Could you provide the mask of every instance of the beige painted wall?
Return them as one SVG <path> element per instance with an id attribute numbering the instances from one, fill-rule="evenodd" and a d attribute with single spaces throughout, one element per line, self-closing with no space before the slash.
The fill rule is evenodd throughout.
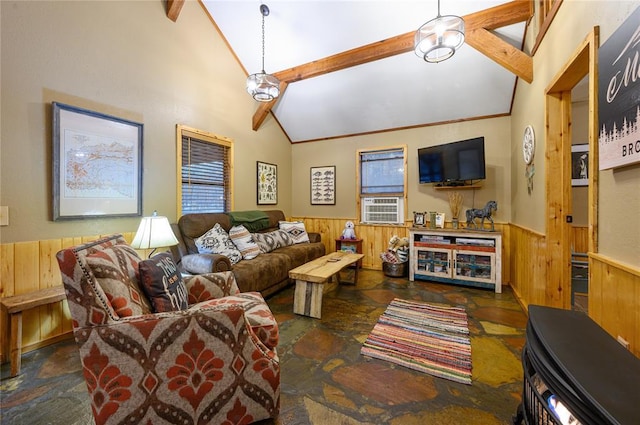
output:
<path id="1" fill-rule="evenodd" d="M 0 228 L 1 242 L 8 242 L 131 231 L 137 230 L 139 218 L 94 219 L 52 222 L 51 203 L 51 101 L 57 101 L 144 123 L 143 214 L 148 215 L 155 209 L 172 220 L 176 220 L 176 202 L 175 125 L 182 124 L 231 138 L 235 141 L 235 209 L 256 209 L 256 160 L 278 164 L 280 194 L 277 207 L 289 213 L 291 209 L 291 163 L 290 144 L 273 118 L 269 116 L 258 132 L 251 131 L 251 119 L 257 105 L 244 90 L 246 76 L 198 3 L 193 1 L 186 2 L 176 24 L 165 16 L 165 2 L 157 1 L 97 2 L 0 1 L 1 23 L 1 180 L 0 203 L 9 207 L 10 225 Z"/>
<path id="2" fill-rule="evenodd" d="M 534 58 L 534 81 L 530 84 L 518 81 L 512 116 L 511 140 L 512 146 L 512 221 L 517 225 L 543 233 L 545 232 L 544 153 L 544 93 L 551 80 L 560 72 L 580 44 L 596 25 L 600 26 L 601 45 L 639 5 L 638 1 L 620 1 L 615 3 L 606 1 L 577 1 L 565 0 Z M 602 254 L 631 265 L 640 266 L 638 251 L 640 244 L 640 223 L 637 219 L 640 212 L 640 166 L 636 165 L 622 169 L 599 172 L 600 185 L 599 218 L 599 250 Z M 531 196 L 526 193 L 525 167 L 520 155 L 522 135 L 525 127 L 530 124 L 534 126 L 538 140 L 535 159 L 536 173 L 534 179 L 534 191 Z"/>
<path id="3" fill-rule="evenodd" d="M 485 136 L 485 149 L 487 176 L 481 189 L 459 191 L 464 195 L 463 211 L 468 208 L 484 206 L 487 201 L 495 199 L 498 203 L 498 210 L 493 219 L 500 222 L 509 222 L 511 214 L 509 194 L 511 189 L 509 140 L 510 134 L 510 117 L 501 117 L 439 126 L 427 127 L 384 133 L 293 145 L 292 152 L 294 166 L 293 175 L 293 212 L 294 216 L 345 218 L 357 218 L 356 201 L 356 150 L 389 146 L 406 145 L 408 149 L 408 208 L 405 215 L 409 221 L 413 219 L 412 211 L 434 211 L 445 212 L 449 221 L 450 211 L 448 201 L 448 191 L 436 191 L 432 185 L 418 184 L 417 155 L 418 148 L 481 136 Z M 336 165 L 336 185 L 337 197 L 335 206 L 315 206 L 310 204 L 310 167 Z"/>

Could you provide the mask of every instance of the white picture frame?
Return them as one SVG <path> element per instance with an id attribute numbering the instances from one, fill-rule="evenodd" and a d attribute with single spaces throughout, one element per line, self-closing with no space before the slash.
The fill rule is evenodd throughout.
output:
<path id="1" fill-rule="evenodd" d="M 336 201 L 336 189 L 335 184 L 336 170 L 336 166 L 323 166 L 319 167 L 310 167 L 310 199 L 311 205 L 335 205 Z"/>
<path id="2" fill-rule="evenodd" d="M 445 213 L 437 213 L 436 216 L 435 224 L 436 228 L 444 228 L 445 226 Z"/>

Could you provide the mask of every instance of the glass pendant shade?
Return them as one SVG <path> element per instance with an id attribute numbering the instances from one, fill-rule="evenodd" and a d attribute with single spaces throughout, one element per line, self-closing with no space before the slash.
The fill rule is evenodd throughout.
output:
<path id="1" fill-rule="evenodd" d="M 264 102 L 268 102 L 277 98 L 280 93 L 280 82 L 275 76 L 268 74 L 264 70 L 265 42 L 265 33 L 264 18 L 269 15 L 270 11 L 267 5 L 263 4 L 260 7 L 260 12 L 262 16 L 262 72 L 252 74 L 247 78 L 246 85 L 247 92 L 257 101 Z"/>
<path id="2" fill-rule="evenodd" d="M 451 57 L 455 52 L 464 42 L 465 37 L 464 32 L 464 20 L 460 17 L 453 15 L 439 16 L 427 22 L 419 28 L 415 35 L 415 53 L 426 61 L 431 63 L 435 63 L 443 61 Z"/>
<path id="3" fill-rule="evenodd" d="M 262 102 L 268 102 L 273 100 L 279 96 L 280 90 L 279 88 L 280 82 L 277 78 L 270 74 L 266 74 L 264 70 L 260 73 L 256 73 L 249 76 L 246 83 L 247 92 L 256 100 Z"/>

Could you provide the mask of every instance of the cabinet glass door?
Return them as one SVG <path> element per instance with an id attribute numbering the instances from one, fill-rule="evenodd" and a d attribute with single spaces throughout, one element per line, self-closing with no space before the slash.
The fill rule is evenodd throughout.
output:
<path id="1" fill-rule="evenodd" d="M 449 278 L 451 277 L 450 264 L 451 250 L 447 249 L 428 248 L 421 248 L 417 250 L 416 267 L 415 273 Z"/>
<path id="2" fill-rule="evenodd" d="M 460 279 L 492 283 L 495 279 L 495 253 L 490 253 L 471 251 L 455 250 L 454 253 L 455 266 L 453 272 L 453 277 Z"/>

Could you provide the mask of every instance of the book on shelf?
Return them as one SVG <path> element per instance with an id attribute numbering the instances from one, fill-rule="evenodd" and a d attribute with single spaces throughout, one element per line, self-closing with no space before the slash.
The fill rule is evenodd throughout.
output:
<path id="1" fill-rule="evenodd" d="M 461 245 L 466 245 L 487 246 L 494 247 L 495 245 L 495 240 L 491 239 L 487 239 L 465 238 L 456 238 L 456 242 L 454 243 Z"/>

